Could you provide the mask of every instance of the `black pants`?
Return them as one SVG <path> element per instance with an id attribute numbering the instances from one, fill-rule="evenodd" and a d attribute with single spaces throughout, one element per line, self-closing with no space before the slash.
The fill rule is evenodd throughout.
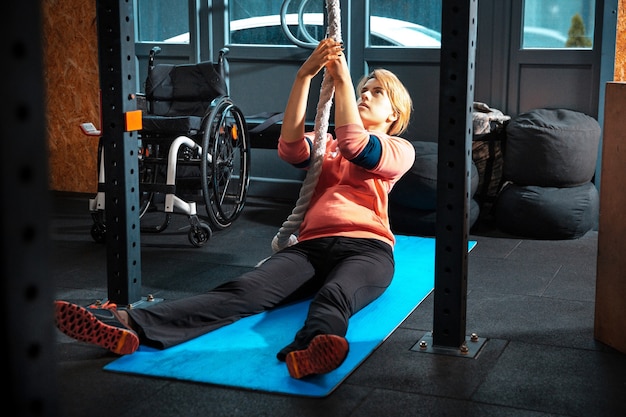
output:
<path id="1" fill-rule="evenodd" d="M 332 237 L 301 242 L 276 253 L 260 266 L 230 282 L 223 284 L 204 294 L 160 303 L 145 309 L 129 310 L 129 314 L 143 344 L 159 348 L 166 348 L 189 340 L 242 318 L 297 300 L 313 297 L 305 323 L 295 336 L 294 342 L 287 347 L 287 351 L 304 348 L 315 334 L 331 334 L 345 336 L 350 317 L 382 294 L 390 283 L 394 272 L 393 252 L 390 246 L 378 240 Z"/>

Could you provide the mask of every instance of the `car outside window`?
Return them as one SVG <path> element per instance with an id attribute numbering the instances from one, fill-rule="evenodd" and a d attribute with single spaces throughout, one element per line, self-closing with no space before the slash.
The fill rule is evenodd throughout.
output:
<path id="1" fill-rule="evenodd" d="M 393 46 L 412 47 L 439 48 L 441 39 L 441 22 L 442 0 L 423 0 L 417 1 L 413 0 L 397 1 L 374 0 L 369 2 L 370 23 L 369 46 Z"/>

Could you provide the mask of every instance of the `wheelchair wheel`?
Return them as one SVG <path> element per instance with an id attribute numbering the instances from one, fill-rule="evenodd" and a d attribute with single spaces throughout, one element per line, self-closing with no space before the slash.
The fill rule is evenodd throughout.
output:
<path id="1" fill-rule="evenodd" d="M 196 247 L 201 247 L 205 245 L 210 239 L 212 235 L 212 231 L 208 225 L 201 222 L 197 227 L 193 227 L 189 230 L 188 235 L 188 239 L 191 244 Z"/>
<path id="2" fill-rule="evenodd" d="M 95 242 L 100 243 L 105 243 L 106 239 L 106 224 L 102 222 L 94 222 L 92 225 L 90 232 L 92 238 Z"/>
<path id="3" fill-rule="evenodd" d="M 240 214 L 245 204 L 249 184 L 250 168 L 250 140 L 243 114 L 239 108 L 233 104 L 229 97 L 224 96 L 217 99 L 208 118 L 205 122 L 202 147 L 201 164 L 202 173 L 201 177 L 203 194 L 205 200 L 207 213 L 210 220 L 215 229 L 220 230 L 229 227 Z"/>

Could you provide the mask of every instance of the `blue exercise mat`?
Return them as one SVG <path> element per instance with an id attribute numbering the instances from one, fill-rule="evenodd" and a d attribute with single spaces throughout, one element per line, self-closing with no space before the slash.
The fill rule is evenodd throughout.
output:
<path id="1" fill-rule="evenodd" d="M 290 377 L 285 364 L 276 359 L 276 353 L 291 341 L 305 319 L 309 301 L 304 301 L 245 318 L 192 340 L 165 350 L 158 350 L 142 346 L 134 354 L 123 356 L 105 366 L 104 370 L 198 382 L 223 386 L 309 397 L 323 397 L 328 395 L 346 378 L 391 334 L 434 288 L 435 239 L 398 235 L 395 249 L 396 271 L 390 287 L 376 300 L 353 316 L 350 320 L 347 336 L 350 346 L 349 354 L 341 366 L 328 374 L 312 376 L 299 380 Z M 468 250 L 473 248 L 477 242 L 470 242 Z"/>

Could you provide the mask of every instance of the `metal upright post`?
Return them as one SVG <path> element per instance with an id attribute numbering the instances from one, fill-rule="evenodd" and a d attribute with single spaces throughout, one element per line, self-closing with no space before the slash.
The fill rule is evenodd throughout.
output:
<path id="1" fill-rule="evenodd" d="M 109 301 L 123 305 L 132 304 L 141 300 L 141 264 L 139 210 L 138 153 L 138 138 L 136 132 L 127 128 L 128 114 L 137 109 L 135 97 L 136 87 L 134 13 L 133 0 L 97 0 L 97 15 L 100 85 L 102 100 L 102 136 L 104 151 L 105 181 L 106 233 L 108 292 Z"/>
<path id="2" fill-rule="evenodd" d="M 418 350 L 472 356 L 484 341 L 474 336 L 470 338 L 471 344 L 466 341 L 466 321 L 469 196 L 470 181 L 473 103 L 478 0 L 443 0 L 441 49 L 437 189 L 437 215 L 435 256 L 434 319 L 432 335 L 426 335 L 414 348 Z"/>
<path id="3" fill-rule="evenodd" d="M 59 416 L 57 379 L 55 356 L 55 332 L 52 315 L 52 305 L 55 287 L 49 266 L 50 243 L 48 214 L 50 209 L 46 126 L 42 10 L 39 1 L 5 2 L 1 16 L 0 35 L 2 41 L 3 71 L 4 84 L 2 88 L 0 136 L 0 163 L 2 170 L 0 181 L 0 194 L 4 197 L 0 209 L 0 238 L 2 242 L 0 261 L 2 315 L 0 322 L 3 344 L 2 375 L 6 382 L 3 395 L 3 406 L 12 415 L 28 417 Z"/>

